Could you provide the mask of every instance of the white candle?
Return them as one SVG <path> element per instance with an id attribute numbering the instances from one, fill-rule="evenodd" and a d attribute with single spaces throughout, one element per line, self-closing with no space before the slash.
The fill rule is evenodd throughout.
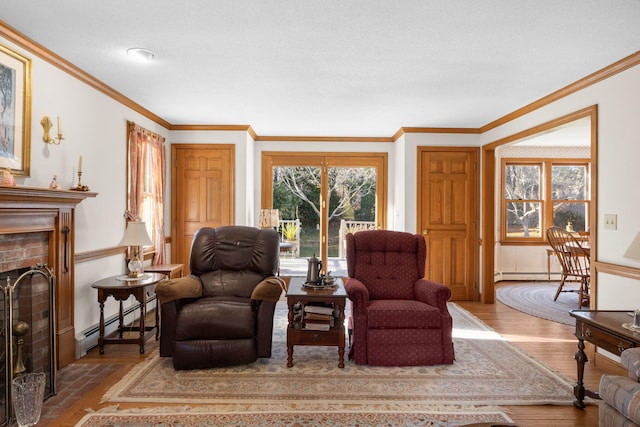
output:
<path id="1" fill-rule="evenodd" d="M 58 115 L 57 119 L 58 125 L 58 134 L 62 134 L 61 127 L 61 121 Z"/>
<path id="2" fill-rule="evenodd" d="M 80 156 L 79 159 L 78 172 L 82 172 L 82 156 Z"/>

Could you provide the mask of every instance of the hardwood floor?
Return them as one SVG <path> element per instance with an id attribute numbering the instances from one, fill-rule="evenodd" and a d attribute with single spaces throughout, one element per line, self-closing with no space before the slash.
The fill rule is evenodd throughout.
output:
<path id="1" fill-rule="evenodd" d="M 138 345 L 110 345 L 106 346 L 104 355 L 100 355 L 97 348 L 90 351 L 87 356 L 66 367 L 59 372 L 58 395 L 46 400 L 39 425 L 56 426 L 74 426 L 86 413 L 86 408 L 97 410 L 109 405 L 100 403 L 102 395 L 137 363 L 158 351 L 157 342 L 152 338 L 147 342 L 146 355 L 139 355 Z M 573 334 L 573 327 L 529 316 L 501 304 L 486 304 L 462 302 L 458 304 L 472 313 L 516 345 L 547 365 L 573 379 L 576 377 L 576 365 L 573 356 L 577 348 L 577 342 Z M 564 406 L 542 405 L 540 406 L 507 406 L 503 408 L 518 426 L 593 427 L 598 426 L 598 409 L 596 405 L 589 405 L 582 411 L 570 405 Z M 585 372 L 585 383 L 588 388 L 596 391 L 602 371 L 588 363 Z M 139 404 L 123 404 L 119 408 L 146 406 Z"/>

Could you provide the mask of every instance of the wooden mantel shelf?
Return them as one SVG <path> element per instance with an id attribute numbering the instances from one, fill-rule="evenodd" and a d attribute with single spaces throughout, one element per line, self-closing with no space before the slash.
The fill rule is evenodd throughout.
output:
<path id="1" fill-rule="evenodd" d="M 19 186 L 0 186 L 0 207 L 25 208 L 32 208 L 56 206 L 64 205 L 71 206 L 76 205 L 86 198 L 92 197 L 96 197 L 99 193 L 67 190 L 54 190 L 46 188 L 42 188 Z"/>

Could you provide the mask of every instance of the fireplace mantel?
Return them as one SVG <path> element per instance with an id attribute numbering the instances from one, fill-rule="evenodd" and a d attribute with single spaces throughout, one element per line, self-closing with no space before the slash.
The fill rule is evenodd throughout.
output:
<path id="1" fill-rule="evenodd" d="M 83 200 L 89 197 L 96 197 L 98 193 L 67 190 L 54 190 L 43 188 L 16 186 L 11 187 L 7 186 L 0 186 L 0 208 L 10 207 L 11 208 L 43 208 L 55 206 L 75 206 Z"/>
<path id="2" fill-rule="evenodd" d="M 98 193 L 17 186 L 13 187 L 0 186 L 0 235 L 37 232 L 49 232 L 49 244 L 48 265 L 52 267 L 56 282 L 56 333 L 58 370 L 75 360 L 74 297 L 74 213 L 76 205 L 90 197 L 96 197 Z"/>

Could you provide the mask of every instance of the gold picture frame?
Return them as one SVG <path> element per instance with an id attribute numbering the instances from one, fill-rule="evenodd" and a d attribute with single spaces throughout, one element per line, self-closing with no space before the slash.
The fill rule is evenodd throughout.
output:
<path id="1" fill-rule="evenodd" d="M 0 44 L 0 170 L 10 168 L 12 174 L 18 176 L 29 176 L 30 172 L 31 101 L 31 60 Z"/>

